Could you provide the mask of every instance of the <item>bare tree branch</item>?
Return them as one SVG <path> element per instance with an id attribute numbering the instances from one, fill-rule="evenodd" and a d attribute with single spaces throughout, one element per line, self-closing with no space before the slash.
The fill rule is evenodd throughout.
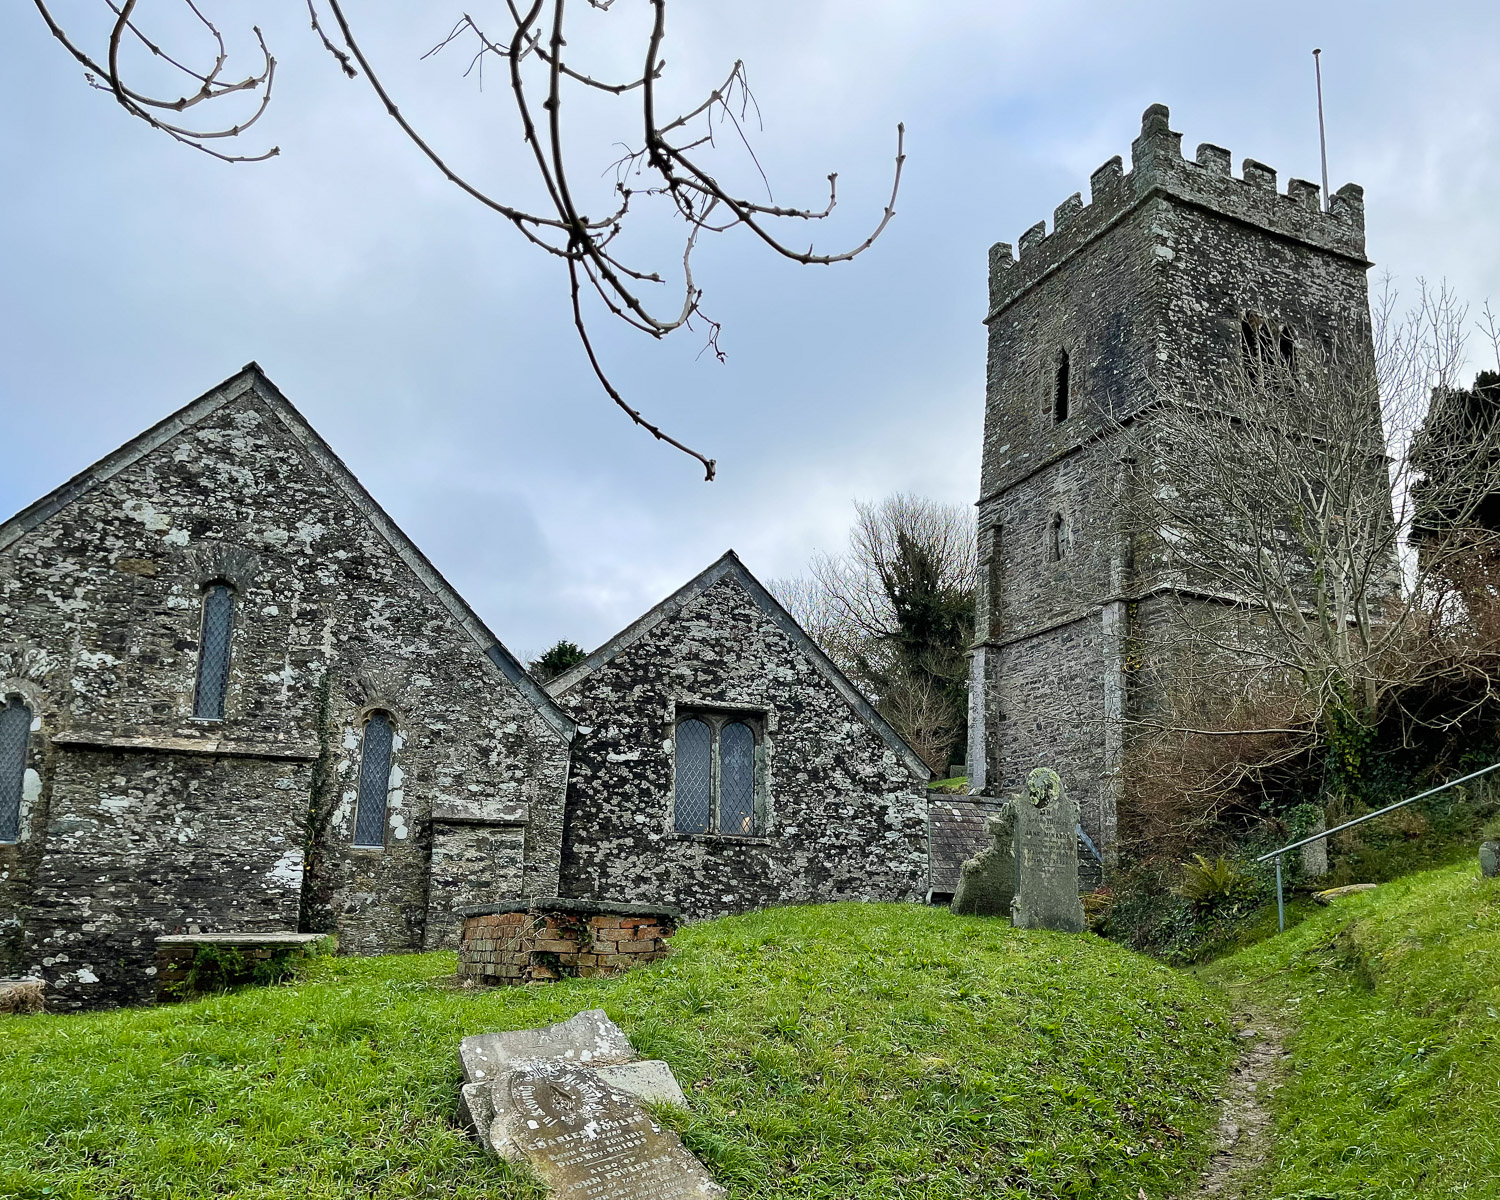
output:
<path id="1" fill-rule="evenodd" d="M 658 87 L 665 71 L 666 0 L 643 0 L 651 16 L 640 75 L 621 81 L 605 81 L 567 60 L 569 0 L 505 0 L 511 28 L 493 37 L 467 12 L 423 59 L 471 36 L 475 48 L 465 75 L 491 58 L 504 60 L 522 136 L 547 196 L 548 209 L 536 212 L 511 204 L 451 164 L 399 106 L 354 32 L 341 0 L 306 0 L 311 30 L 348 78 L 363 77 L 390 118 L 440 174 L 466 195 L 513 225 L 529 244 L 566 263 L 573 323 L 591 368 L 609 397 L 635 425 L 700 462 L 709 481 L 715 477 L 715 461 L 665 433 L 623 398 L 599 359 L 589 329 L 583 294 L 592 294 L 606 312 L 658 340 L 701 319 L 708 334 L 705 348 L 722 360 L 718 323 L 705 316 L 691 258 L 703 235 L 743 227 L 776 255 L 810 266 L 847 262 L 872 246 L 894 217 L 905 162 L 904 126 L 899 125 L 890 196 L 870 232 L 848 249 L 828 251 L 793 243 L 778 231 L 779 223 L 819 221 L 831 216 L 837 204 L 837 173 L 828 175 L 828 201 L 821 209 L 777 204 L 743 125 L 755 103 L 743 62 L 736 62 L 722 85 L 685 112 L 668 118 L 658 112 Z M 102 0 L 111 17 L 101 63 L 55 20 L 46 0 L 33 0 L 50 32 L 87 71 L 90 84 L 109 91 L 128 113 L 179 141 L 227 162 L 258 161 L 278 154 L 277 148 L 241 156 L 223 153 L 207 143 L 237 137 L 255 124 L 269 105 L 276 64 L 257 27 L 253 31 L 262 56 L 259 70 L 235 82 L 223 78 L 229 56 L 225 38 L 193 0 L 178 0 L 214 45 L 211 64 L 199 69 L 170 54 L 136 21 L 137 0 Z M 562 121 L 570 89 L 640 100 L 640 140 L 614 161 L 614 196 L 607 216 L 591 218 L 583 212 L 570 178 L 572 157 Z M 683 240 L 677 284 L 663 304 L 647 288 L 667 287 L 667 274 L 650 264 L 626 259 L 614 248 L 636 200 L 665 202 L 681 224 Z M 712 173 L 699 153 L 718 149 L 714 123 L 728 122 L 766 191 L 765 203 L 739 194 Z M 151 96 L 128 83 L 123 52 L 128 39 L 193 83 L 194 91 L 172 101 Z M 188 128 L 167 116 L 244 93 L 258 93 L 258 104 L 244 119 L 218 127 Z M 595 14 L 609 13 L 614 0 L 587 0 Z M 629 185 L 644 174 L 645 185 Z"/>

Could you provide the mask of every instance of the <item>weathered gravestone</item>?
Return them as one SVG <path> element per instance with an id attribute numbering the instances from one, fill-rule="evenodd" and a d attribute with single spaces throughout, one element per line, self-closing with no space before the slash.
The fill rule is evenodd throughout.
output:
<path id="1" fill-rule="evenodd" d="M 1479 859 L 1482 875 L 1491 878 L 1500 877 L 1500 841 L 1486 841 L 1481 844 L 1479 852 Z"/>
<path id="2" fill-rule="evenodd" d="M 549 1185 L 554 1195 L 572 1200 L 701 1200 L 726 1194 L 674 1133 L 659 1126 L 633 1097 L 604 1081 L 596 1070 L 555 1059 L 523 1063 L 507 1074 L 503 1087 L 495 1085 L 496 1113 L 491 1135 L 497 1150 L 507 1157 L 525 1159 Z"/>
<path id="3" fill-rule="evenodd" d="M 686 1107 L 686 1099 L 666 1062 L 637 1059 L 629 1040 L 602 1010 L 587 1010 L 564 1022 L 543 1028 L 472 1036 L 461 1042 L 460 1057 L 467 1082 L 462 1086 L 461 1115 L 486 1150 L 511 1160 L 528 1162 L 559 1196 L 575 1200 L 669 1200 L 722 1196 L 723 1192 L 672 1132 L 661 1128 L 641 1106 L 641 1101 L 664 1101 Z"/>
<path id="4" fill-rule="evenodd" d="M 992 844 L 974 858 L 963 863 L 958 884 L 950 905 L 952 912 L 959 915 L 1010 916 L 1016 891 L 1015 831 L 1016 827 L 1015 800 L 1013 799 L 988 819 L 986 828 Z"/>
<path id="5" fill-rule="evenodd" d="M 1066 795 L 1056 771 L 1040 767 L 1029 774 L 1025 794 L 1015 800 L 1017 882 L 1011 922 L 1019 928 L 1080 932 L 1085 928 L 1085 915 L 1078 891 L 1077 831 L 1079 815 L 1077 800 Z"/>

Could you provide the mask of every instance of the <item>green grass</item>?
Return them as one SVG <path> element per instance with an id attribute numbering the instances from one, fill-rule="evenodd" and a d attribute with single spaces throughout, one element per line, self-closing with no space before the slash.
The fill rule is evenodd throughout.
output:
<path id="1" fill-rule="evenodd" d="M 483 1155 L 453 1122 L 458 1087 L 457 1040 L 468 1033 L 549 1023 L 589 1007 L 604 1007 L 646 1056 L 666 1058 L 691 1097 L 691 1111 L 663 1114 L 736 1197 L 901 1198 L 1089 1196 L 1163 1199 L 1194 1178 L 1214 1116 L 1212 1096 L 1234 1050 L 1222 999 L 1195 980 L 1094 937 L 1012 931 L 1007 924 L 910 905 L 847 904 L 775 910 L 683 928 L 673 958 L 613 980 L 573 980 L 542 989 L 454 990 L 452 955 L 319 959 L 300 982 L 162 1008 L 0 1020 L 0 1195 L 8 1197 L 540 1197 L 536 1183 Z"/>
<path id="2" fill-rule="evenodd" d="M 967 791 L 968 781 L 967 776 L 958 776 L 929 782 L 928 791 L 952 792 L 961 793 Z"/>
<path id="3" fill-rule="evenodd" d="M 1286 932 L 1203 969 L 1204 978 L 1250 995 L 1290 1028 L 1291 1071 L 1273 1102 L 1277 1148 L 1253 1195 L 1274 1198 L 1388 1200 L 1411 1197 L 1500 1197 L 1500 881 L 1480 879 L 1472 854 L 1461 864 L 1384 883 L 1374 892 L 1345 898 Z"/>

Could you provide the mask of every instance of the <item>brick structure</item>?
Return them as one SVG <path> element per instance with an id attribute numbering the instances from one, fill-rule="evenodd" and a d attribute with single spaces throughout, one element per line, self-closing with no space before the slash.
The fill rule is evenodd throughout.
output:
<path id="1" fill-rule="evenodd" d="M 491 985 L 513 985 L 552 981 L 562 978 L 618 974 L 634 966 L 660 959 L 668 953 L 667 940 L 676 930 L 680 913 L 674 908 L 648 905 L 554 899 L 536 903 L 472 908 L 464 911 L 459 950 L 458 976 Z"/>
<path id="2" fill-rule="evenodd" d="M 1133 559 L 1132 534 L 1122 523 L 1123 437 L 1161 401 L 1238 364 L 1246 329 L 1371 353 L 1362 190 L 1345 184 L 1322 212 L 1317 185 L 1295 179 L 1278 195 L 1274 170 L 1247 158 L 1235 179 L 1228 150 L 1205 144 L 1187 161 L 1162 105 L 1148 108 L 1126 172 L 1117 156 L 1092 174 L 1090 204 L 1075 194 L 1056 209 L 1051 234 L 1041 222 L 1020 237 L 1018 259 L 1006 243 L 991 248 L 986 418 L 978 518 L 981 563 L 971 681 L 969 774 L 972 790 L 995 797 L 1016 791 L 1032 767 L 1052 766 L 1081 804 L 1083 826 L 1105 851 L 1114 842 L 1125 716 L 1143 701 L 1128 670 L 1126 649 L 1135 631 L 1168 620 L 1174 594 Z"/>
<path id="3" fill-rule="evenodd" d="M 777 904 L 839 900 L 922 900 L 927 890 L 927 767 L 731 552 L 547 686 L 576 723 L 560 878 L 562 896 L 672 904 L 692 920 Z"/>

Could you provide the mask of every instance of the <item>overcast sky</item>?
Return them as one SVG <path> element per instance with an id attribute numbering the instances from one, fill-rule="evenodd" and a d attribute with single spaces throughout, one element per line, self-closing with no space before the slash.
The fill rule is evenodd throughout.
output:
<path id="1" fill-rule="evenodd" d="M 1255 4 L 837 0 L 673 1 L 666 54 L 674 97 L 704 92 L 743 57 L 765 122 L 755 141 L 779 202 L 819 202 L 825 174 L 840 171 L 840 223 L 819 240 L 858 239 L 884 202 L 897 121 L 906 122 L 909 163 L 895 223 L 874 249 L 850 265 L 812 269 L 774 261 L 747 237 L 730 235 L 704 251 L 698 271 L 729 360 L 716 363 L 690 331 L 659 344 L 598 320 L 600 351 L 631 399 L 671 432 L 719 460 L 718 482 L 628 425 L 593 383 L 568 324 L 563 276 L 503 223 L 443 182 L 382 113 L 363 81 L 346 81 L 309 33 L 295 3 L 255 6 L 278 65 L 277 96 L 251 147 L 281 146 L 276 161 L 225 166 L 152 133 L 87 84 L 28 3 L 0 5 L 0 515 L 15 511 L 254 358 L 515 652 L 532 655 L 562 636 L 592 648 L 731 546 L 762 578 L 799 573 L 813 551 L 842 545 L 856 500 L 906 490 L 966 504 L 976 499 L 983 394 L 985 250 L 1044 217 L 1112 154 L 1126 155 L 1147 104 L 1166 102 L 1186 150 L 1208 140 L 1302 178 L 1319 178 L 1311 48 L 1323 47 L 1331 183 L 1366 187 L 1369 255 L 1409 291 L 1419 276 L 1446 280 L 1474 304 L 1500 295 L 1500 142 L 1494 71 L 1500 6 L 1487 2 Z M 348 8 L 402 105 L 460 167 L 503 196 L 533 195 L 498 71 L 464 81 L 460 53 L 417 61 L 461 9 L 351 0 Z M 638 61 L 641 0 L 620 0 L 573 45 L 607 75 Z M 576 109 L 578 149 L 602 170 L 618 129 L 606 111 Z M 96 38 L 101 3 L 60 0 L 56 11 Z M 252 6 L 217 4 L 233 46 L 248 50 L 235 14 Z M 139 12 L 171 15 L 169 0 L 147 0 Z"/>

